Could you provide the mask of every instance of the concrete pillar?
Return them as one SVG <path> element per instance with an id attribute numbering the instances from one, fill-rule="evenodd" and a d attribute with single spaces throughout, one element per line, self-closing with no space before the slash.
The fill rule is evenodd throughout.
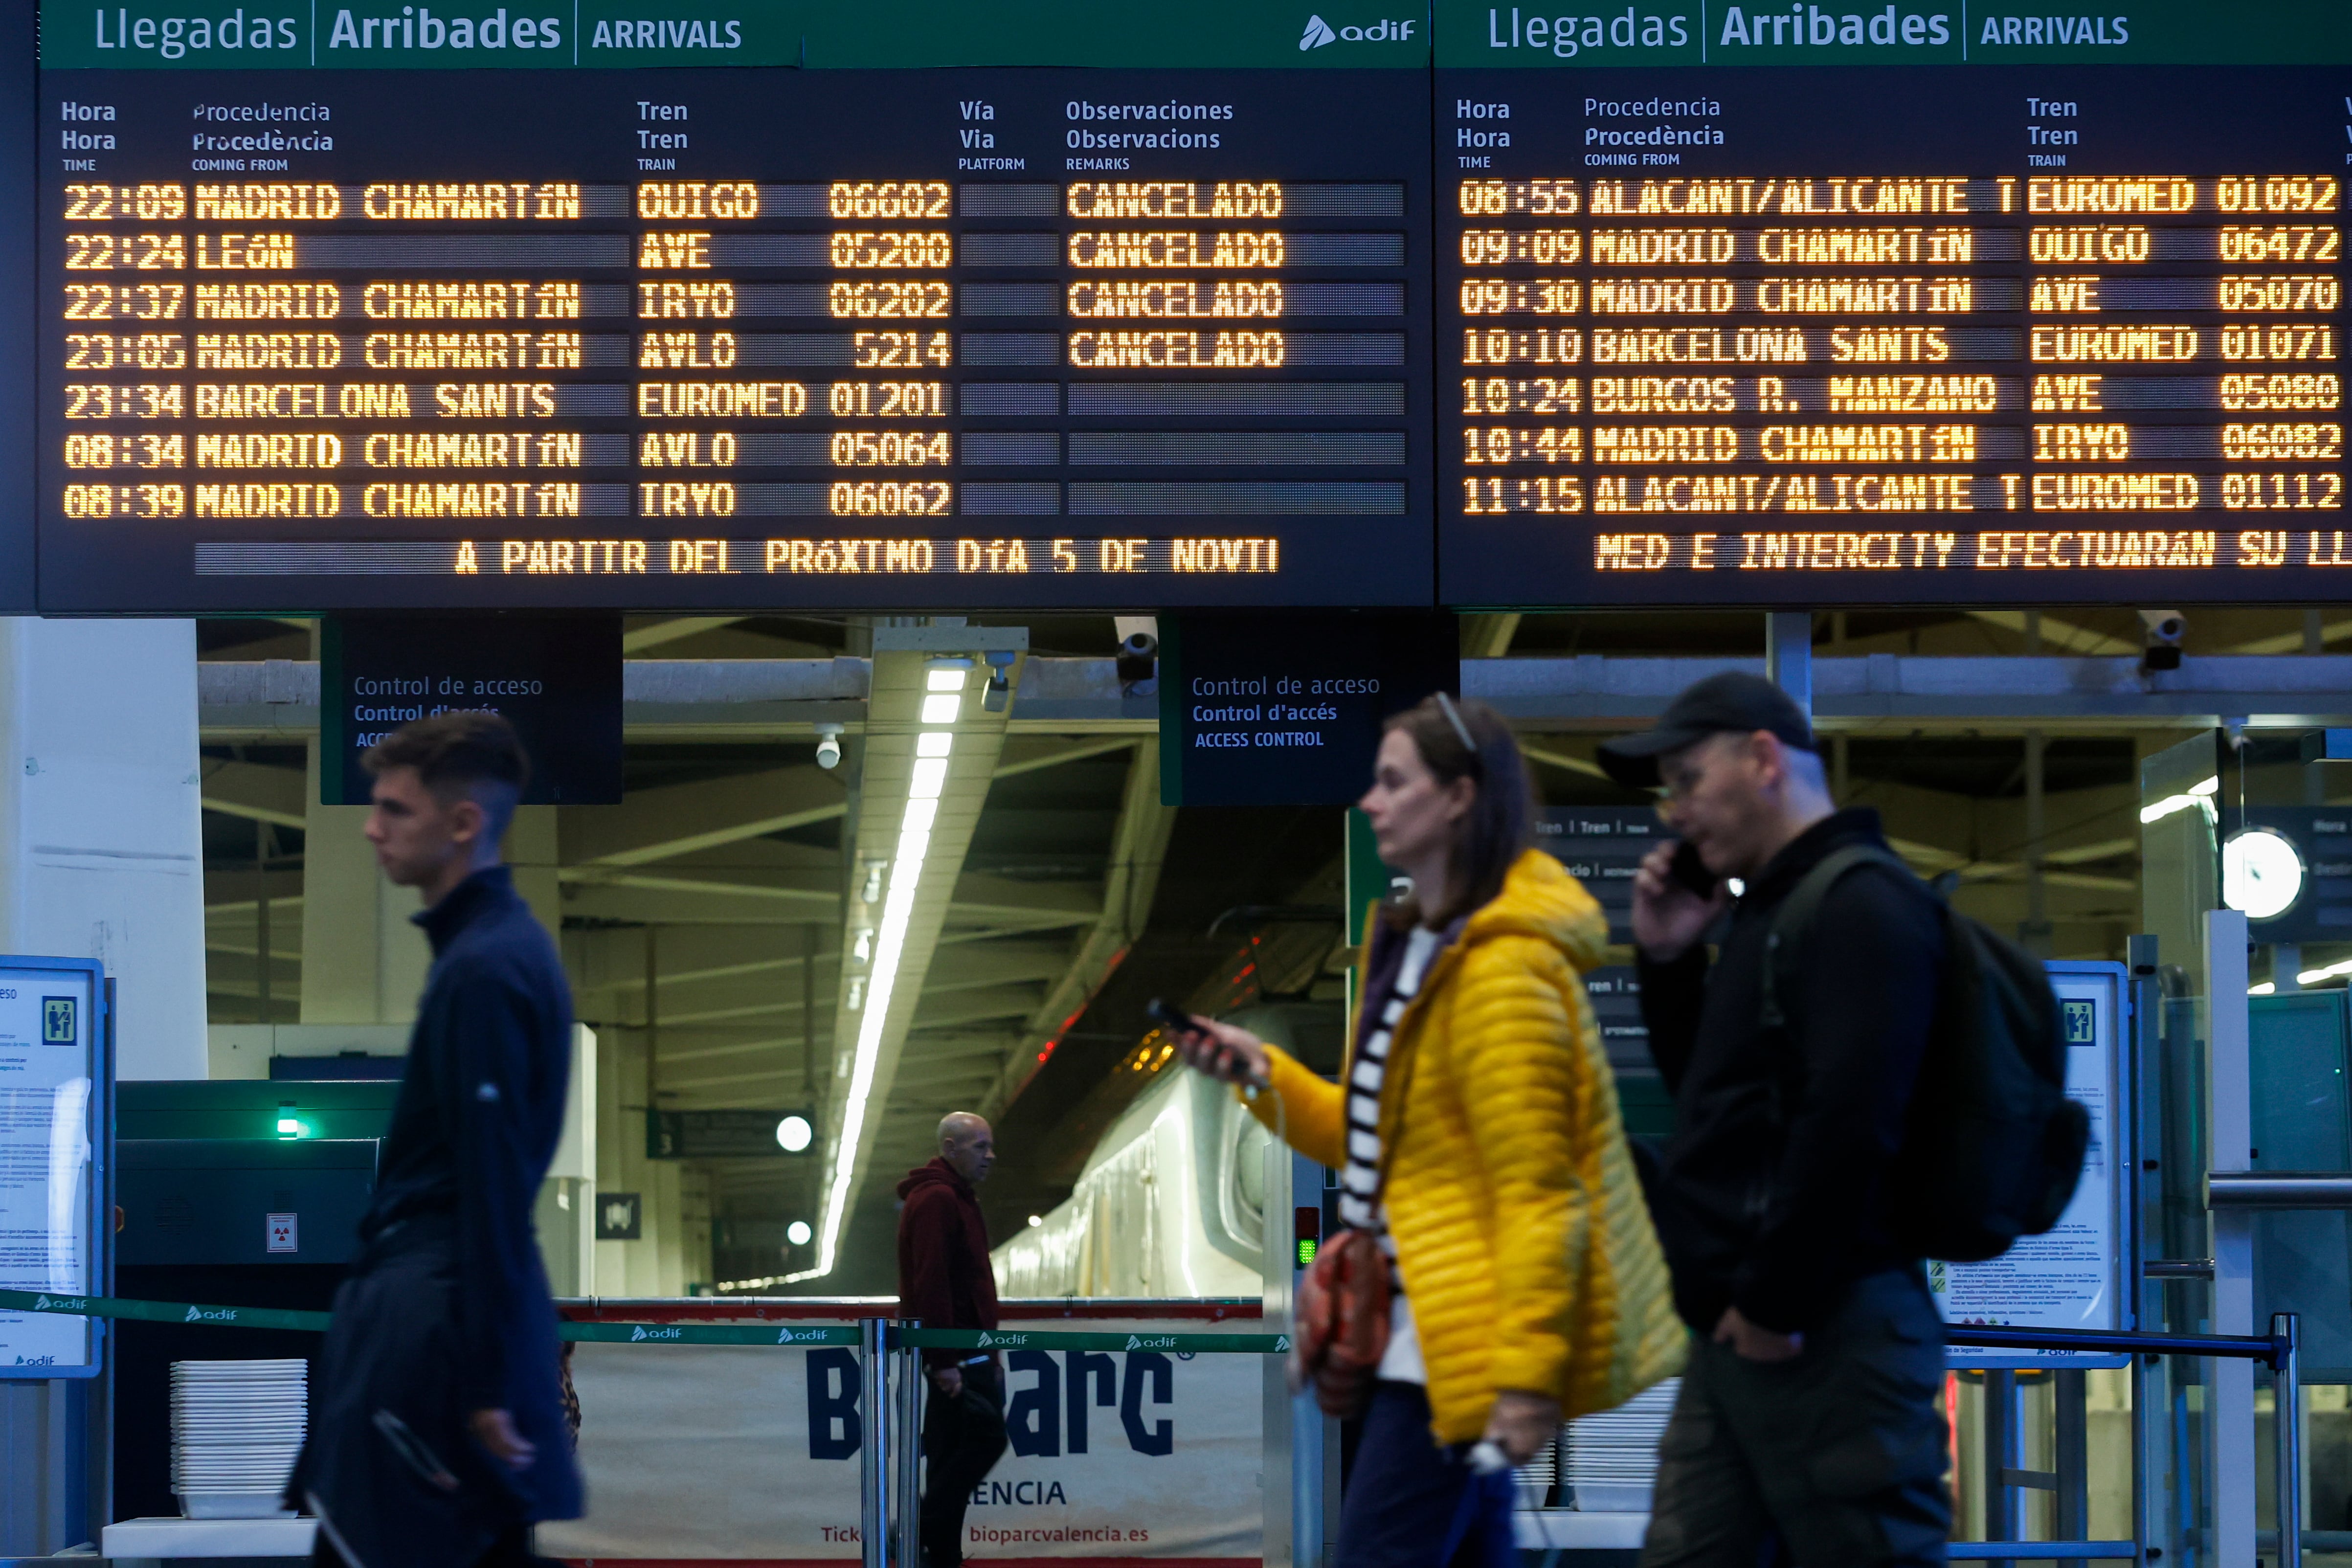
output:
<path id="1" fill-rule="evenodd" d="M 558 845 L 558 807 L 551 805 L 520 806 L 505 837 L 504 855 L 512 869 L 517 890 L 560 944 L 562 920 Z"/>
<path id="2" fill-rule="evenodd" d="M 318 805 L 319 756 L 311 747 L 304 879 L 301 1022 L 410 1024 L 430 964 L 429 944 L 410 918 L 422 907 L 416 892 L 387 882 L 363 834 L 368 806 Z M 555 806 L 520 807 L 505 843 L 519 891 L 552 934 L 561 931 Z"/>
<path id="3" fill-rule="evenodd" d="M 421 907 L 417 893 L 385 880 L 363 832 L 368 806 L 319 805 L 320 758 L 314 742 L 308 764 L 304 879 L 301 1022 L 308 1024 L 412 1023 L 430 960 L 428 943 L 409 918 Z"/>
<path id="4" fill-rule="evenodd" d="M 99 959 L 117 984 L 119 1078 L 139 1079 L 203 1079 L 206 1071 L 206 1001 L 194 632 L 192 621 L 0 619 L 0 952 Z M 90 1539 L 103 1501 L 103 1382 L 0 1382 L 0 1557 L 46 1556 Z"/>
<path id="5" fill-rule="evenodd" d="M 120 1079 L 200 1079 L 205 1075 L 207 1014 L 194 622 L 183 620 L 49 620 L 0 618 L 0 952 L 99 959 L 117 983 Z"/>
<path id="6" fill-rule="evenodd" d="M 616 1297 L 667 1297 L 684 1295 L 688 1283 L 710 1280 L 710 1203 L 708 1180 L 702 1172 L 677 1160 L 646 1158 L 647 1036 L 641 1028 L 614 1028 L 599 1030 L 597 1161 L 596 1195 L 634 1193 L 640 1196 L 641 1230 L 638 1240 L 594 1242 L 595 1294 Z"/>

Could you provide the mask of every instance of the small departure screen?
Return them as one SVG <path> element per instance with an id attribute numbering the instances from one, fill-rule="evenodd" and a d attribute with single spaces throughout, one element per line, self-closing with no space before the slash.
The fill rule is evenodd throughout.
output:
<path id="1" fill-rule="evenodd" d="M 2133 37 L 2179 51 L 2177 32 L 2117 17 L 2048 18 L 1806 6 L 1759 11 L 1659 7 L 1589 19 L 1484 5 L 1442 19 L 1438 61 L 1441 597 L 1451 604 L 1788 604 L 2326 598 L 2352 558 L 2345 494 L 2344 206 L 2352 107 L 2340 69 L 2129 64 Z"/>
<path id="2" fill-rule="evenodd" d="M 462 605 L 1427 605 L 1433 595 L 1426 31 L 1399 57 L 1424 69 L 839 68 L 774 16 L 685 22 L 323 5 L 278 24 L 263 5 L 208 26 L 113 7 L 49 6 L 73 68 L 42 72 L 42 606 L 61 611 Z M 519 53 L 530 69 L 438 69 Z"/>

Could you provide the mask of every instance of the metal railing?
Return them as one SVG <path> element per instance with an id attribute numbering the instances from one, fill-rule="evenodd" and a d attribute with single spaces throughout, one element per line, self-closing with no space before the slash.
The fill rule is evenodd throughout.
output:
<path id="1" fill-rule="evenodd" d="M 1105 1331 L 1014 1329 L 984 1331 L 911 1329 L 882 1316 L 859 1316 L 854 1328 L 783 1323 L 691 1325 L 656 1321 L 684 1302 L 604 1302 L 603 1309 L 640 1309 L 629 1321 L 566 1323 L 565 1339 L 804 1347 L 816 1342 L 856 1344 L 865 1431 L 860 1455 L 860 1554 L 863 1568 L 909 1568 L 919 1562 L 919 1432 L 924 1399 L 921 1349 L 1067 1348 L 1076 1350 L 1279 1354 L 1290 1349 L 1286 1334 Z M 1946 1341 L 1953 1346 L 2009 1351 L 2240 1359 L 2262 1363 L 2272 1370 L 2275 1393 L 2275 1531 L 2260 1531 L 2256 1547 L 2273 1552 L 2282 1568 L 2298 1568 L 2308 1533 L 2312 1550 L 2352 1549 L 2352 1531 L 2305 1532 L 2302 1521 L 2298 1314 L 2278 1313 L 2267 1336 L 2210 1335 L 1948 1325 Z M 0 1291 L 0 1308 L 110 1318 L 161 1318 L 235 1327 L 324 1329 L 326 1314 Z M 1958 1560 L 2083 1561 L 2139 1559 L 2147 1548 L 2142 1522 L 2131 1540 L 2006 1540 L 1950 1542 L 1948 1555 Z M 2233 1194 L 2242 1178 L 2215 1178 L 2215 1202 L 2263 1206 L 2341 1206 L 2352 1178 L 2287 1175 L 2255 1179 L 2273 1184 L 2258 1197 Z M 2327 1182 L 2326 1203 L 2279 1188 Z M 2145 1500 L 2136 1498 L 2135 1519 L 2145 1521 Z"/>
<path id="2" fill-rule="evenodd" d="M 2232 1358 L 2262 1362 L 2273 1370 L 2278 1418 L 2274 1422 L 2276 1533 L 2266 1532 L 2282 1568 L 2298 1568 L 2303 1550 L 2300 1436 L 2299 1314 L 2275 1313 L 2267 1337 L 2004 1328 L 1955 1324 L 1946 1330 L 1950 1345 L 1988 1349 Z M 2117 1541 L 1998 1541 L 1950 1542 L 1947 1555 L 1955 1560 L 2040 1561 L 2139 1560 L 2147 1546 L 2135 1529 L 2135 1539 Z M 2136 1498 L 2135 1520 L 2145 1517 Z"/>

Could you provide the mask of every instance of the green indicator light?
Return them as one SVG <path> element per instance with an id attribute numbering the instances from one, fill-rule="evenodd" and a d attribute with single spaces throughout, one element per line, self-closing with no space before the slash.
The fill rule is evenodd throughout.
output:
<path id="1" fill-rule="evenodd" d="M 279 1108 L 279 1112 L 276 1124 L 277 1134 L 281 1141 L 300 1139 L 304 1134 L 304 1128 L 296 1115 L 294 1102 L 282 1102 Z"/>
<path id="2" fill-rule="evenodd" d="M 1301 1238 L 1297 1241 L 1297 1268 L 1306 1268 L 1311 1265 L 1318 1249 L 1318 1242 L 1311 1238 Z"/>

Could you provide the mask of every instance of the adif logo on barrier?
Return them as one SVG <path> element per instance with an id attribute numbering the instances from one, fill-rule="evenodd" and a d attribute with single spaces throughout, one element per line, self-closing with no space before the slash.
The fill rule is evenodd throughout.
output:
<path id="1" fill-rule="evenodd" d="M 1412 39 L 1415 24 L 1414 19 L 1383 19 L 1368 26 L 1344 26 L 1336 30 L 1318 15 L 1310 15 L 1297 46 L 1302 52 L 1340 41 L 1354 43 L 1371 42 L 1402 42 Z"/>
<path id="2" fill-rule="evenodd" d="M 677 1327 L 653 1328 L 638 1325 L 634 1328 L 629 1342 L 679 1341 L 683 1339 L 682 1331 Z"/>

